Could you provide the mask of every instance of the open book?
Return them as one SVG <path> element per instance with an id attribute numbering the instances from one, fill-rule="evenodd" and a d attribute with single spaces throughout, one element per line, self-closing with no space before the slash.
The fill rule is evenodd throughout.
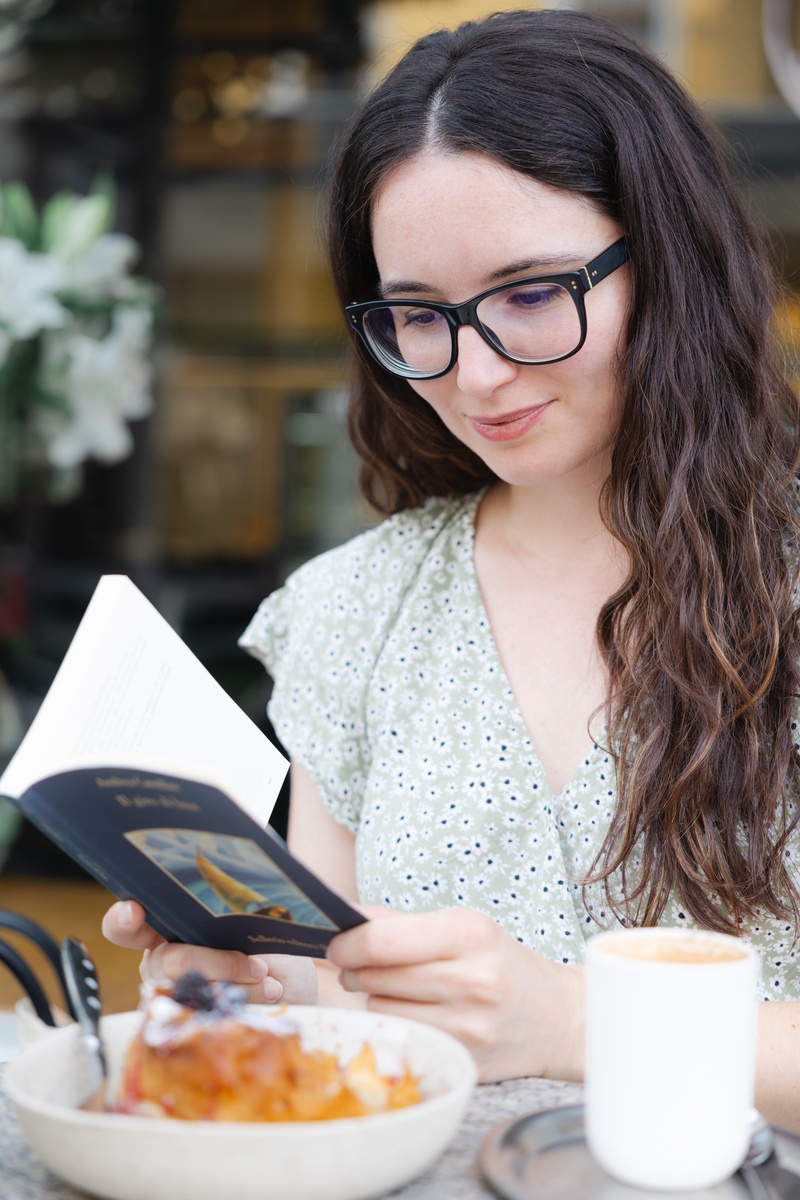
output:
<path id="1" fill-rule="evenodd" d="M 0 780 L 0 791 L 33 823 L 117 897 L 137 899 L 146 910 L 149 924 L 169 940 L 244 951 L 322 955 L 334 934 L 365 919 L 291 856 L 281 839 L 266 826 L 289 763 L 196 658 L 173 629 L 126 576 L 102 576 L 56 676 L 30 728 Z"/>

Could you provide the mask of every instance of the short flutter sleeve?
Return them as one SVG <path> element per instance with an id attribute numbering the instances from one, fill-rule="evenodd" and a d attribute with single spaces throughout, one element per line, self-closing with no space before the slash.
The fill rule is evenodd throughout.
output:
<path id="1" fill-rule="evenodd" d="M 362 797 L 370 763 L 366 709 L 367 692 L 381 651 L 401 612 L 405 595 L 413 585 L 427 556 L 451 513 L 455 502 L 431 501 L 425 507 L 394 516 L 346 543 L 307 562 L 261 604 L 238 644 L 262 661 L 275 683 L 267 710 L 277 734 L 291 758 L 309 770 L 329 811 L 338 821 L 356 833 L 359 826 Z"/>

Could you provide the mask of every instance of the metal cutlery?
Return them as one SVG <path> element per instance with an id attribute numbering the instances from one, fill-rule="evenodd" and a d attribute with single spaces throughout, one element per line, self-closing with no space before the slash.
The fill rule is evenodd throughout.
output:
<path id="1" fill-rule="evenodd" d="M 97 1085 L 83 1106 L 99 1112 L 107 1107 L 107 1061 L 100 1028 L 101 1000 L 96 968 L 87 947 L 75 937 L 68 937 L 62 943 L 61 954 L 68 993 L 81 1029 L 81 1041 L 94 1067 Z"/>

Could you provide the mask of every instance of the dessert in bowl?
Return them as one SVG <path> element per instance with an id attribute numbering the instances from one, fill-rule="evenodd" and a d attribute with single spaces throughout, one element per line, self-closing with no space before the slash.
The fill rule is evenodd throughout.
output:
<path id="1" fill-rule="evenodd" d="M 209 1200 L 232 1194 L 239 1200 L 262 1200 L 268 1194 L 286 1200 L 364 1200 L 403 1185 L 433 1163 L 452 1137 L 468 1102 L 476 1077 L 475 1063 L 462 1045 L 441 1031 L 416 1022 L 361 1011 L 319 1007 L 288 1006 L 272 1009 L 247 1006 L 242 1015 L 247 1028 L 266 1028 L 294 1040 L 327 1089 L 347 1090 L 365 1105 L 358 1116 L 319 1114 L 311 1120 L 294 1115 L 264 1120 L 179 1119 L 161 1114 L 172 1093 L 160 1079 L 152 1092 L 141 1091 L 142 1011 L 104 1017 L 102 1024 L 109 1062 L 111 1102 L 138 1112 L 95 1112 L 80 1108 L 92 1091 L 91 1074 L 75 1025 L 55 1030 L 26 1048 L 7 1070 L 6 1085 L 28 1141 L 46 1164 L 65 1181 L 109 1200 L 173 1200 L 177 1195 Z M 413 1102 L 391 1108 L 390 1093 L 408 1098 L 417 1087 Z M 365 1053 L 367 1067 L 348 1076 L 346 1069 Z M 379 1110 L 374 1106 L 376 1084 Z"/>
<path id="2" fill-rule="evenodd" d="M 375 1047 L 369 1040 L 333 1048 L 320 1045 L 281 1010 L 245 1005 L 245 990 L 227 983 L 212 983 L 196 972 L 172 984 L 146 984 L 142 990 L 142 1023 L 127 1049 L 120 1084 L 113 1090 L 111 1102 L 117 1112 L 189 1120 L 260 1121 L 310 1121 L 365 1116 L 421 1102 L 420 1080 L 412 1073 L 401 1049 L 385 1043 Z"/>

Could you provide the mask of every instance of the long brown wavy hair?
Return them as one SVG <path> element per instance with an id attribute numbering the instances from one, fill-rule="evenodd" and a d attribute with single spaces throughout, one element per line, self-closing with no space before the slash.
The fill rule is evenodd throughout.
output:
<path id="1" fill-rule="evenodd" d="M 611 909 L 628 923 L 655 924 L 673 893 L 703 927 L 735 932 L 761 911 L 798 923 L 798 894 L 783 852 L 794 825 L 797 759 L 791 730 L 800 659 L 794 576 L 798 529 L 794 488 L 800 456 L 798 399 L 781 364 L 773 331 L 776 285 L 766 250 L 736 194 L 718 135 L 668 71 L 637 43 L 604 21 L 575 11 L 504 13 L 422 38 L 366 101 L 346 133 L 331 188 L 328 235 L 334 278 L 342 304 L 376 296 L 379 277 L 371 246 L 370 209 L 376 190 L 395 167 L 427 148 L 480 153 L 545 184 L 584 196 L 619 222 L 627 238 L 633 281 L 632 310 L 620 367 L 621 421 L 601 505 L 602 518 L 629 555 L 630 577 L 599 613 L 597 636 L 610 679 L 607 733 L 617 764 L 617 805 L 590 879 L 603 881 Z M 373 506 L 388 515 L 433 497 L 465 495 L 496 477 L 450 433 L 409 384 L 385 372 L 357 345 L 350 417 L 351 436 L 362 461 L 361 486 Z"/>

